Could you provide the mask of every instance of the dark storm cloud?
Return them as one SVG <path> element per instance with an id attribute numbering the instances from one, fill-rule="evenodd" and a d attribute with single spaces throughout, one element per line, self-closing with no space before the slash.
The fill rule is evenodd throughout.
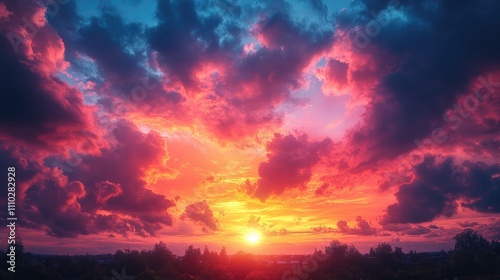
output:
<path id="1" fill-rule="evenodd" d="M 87 131 L 93 142 L 99 129 L 95 127 L 92 115 L 93 109 L 84 105 L 82 95 L 75 89 L 69 86 L 54 75 L 64 64 L 62 55 L 64 51 L 64 44 L 51 28 L 40 23 L 36 16 L 42 9 L 42 6 L 28 2 L 23 5 L 10 1 L 6 7 L 17 13 L 11 15 L 7 21 L 0 22 L 3 29 L 0 36 L 0 62 L 2 66 L 0 72 L 0 86 L 2 90 L 0 96 L 0 136 L 15 145 L 27 144 L 54 150 L 67 144 L 85 141 L 81 131 Z"/>
<path id="2" fill-rule="evenodd" d="M 97 102 L 101 109 L 113 113 L 118 113 L 117 102 L 124 102 L 127 106 L 119 109 L 127 109 L 141 105 L 151 104 L 158 109 L 162 107 L 164 111 L 168 111 L 167 107 L 181 102 L 185 99 L 176 91 L 163 91 L 162 84 L 167 80 L 156 73 L 152 74 L 148 69 L 154 68 L 151 58 L 150 49 L 146 41 L 145 27 L 142 23 L 134 22 L 127 22 L 114 7 L 104 4 L 99 16 L 92 16 L 88 22 L 81 20 L 74 5 L 69 5 L 61 9 L 61 17 L 55 17 L 50 21 L 68 46 L 66 54 L 75 71 L 85 73 L 83 80 L 96 83 L 94 91 L 99 93 Z M 81 59 L 85 57 L 89 57 L 91 61 Z M 146 110 L 151 110 L 149 106 Z"/>
<path id="3" fill-rule="evenodd" d="M 86 126 L 88 116 L 83 107 L 83 100 L 77 97 L 78 93 L 56 78 L 46 77 L 34 70 L 34 66 L 22 61 L 15 55 L 12 46 L 3 35 L 0 39 L 0 64 L 2 65 L 0 86 L 2 90 L 0 97 L 0 126 L 3 134 L 35 144 L 46 144 L 41 138 L 52 133 L 55 127 L 73 126 L 82 128 Z M 67 106 L 58 98 L 58 94 L 75 97 L 68 99 L 71 105 Z"/>
<path id="4" fill-rule="evenodd" d="M 305 187 L 311 178 L 312 174 L 312 169 L 328 152 L 332 145 L 332 141 L 328 138 L 320 142 L 310 142 L 306 134 L 296 137 L 291 135 L 285 136 L 279 134 L 275 134 L 274 139 L 267 144 L 268 156 L 268 161 L 260 163 L 258 171 L 260 177 L 256 184 L 256 189 L 254 195 L 262 201 L 265 201 L 271 194 L 281 194 L 287 189 L 301 187 Z"/>
<path id="5" fill-rule="evenodd" d="M 369 163 L 385 158 L 392 158 L 416 148 L 414 141 L 429 135 L 434 125 L 443 123 L 443 114 L 450 109 L 457 98 L 468 90 L 476 76 L 498 69 L 500 62 L 500 37 L 496 36 L 500 27 L 500 6 L 493 1 L 396 1 L 404 19 L 398 19 L 393 13 L 388 25 L 381 27 L 379 34 L 370 38 L 370 45 L 357 50 L 362 53 L 372 54 L 380 71 L 387 68 L 387 58 L 398 58 L 394 69 L 382 78 L 374 90 L 372 100 L 364 117 L 367 123 L 351 135 L 354 145 L 363 147 L 361 156 Z M 372 20 L 371 11 L 377 12 L 388 5 L 387 1 L 368 1 L 358 1 L 366 6 L 358 15 L 357 26 L 364 30 L 367 23 Z M 353 28 L 351 24 L 344 28 Z"/>
<path id="6" fill-rule="evenodd" d="M 82 23 L 82 17 L 79 15 L 78 10 L 77 1 L 68 1 L 63 5 L 58 5 L 57 10 L 55 5 L 47 7 L 53 12 L 46 17 L 51 26 L 56 30 L 58 34 L 63 40 L 65 44 L 66 50 L 65 54 L 67 59 L 72 61 L 76 63 L 77 61 L 75 56 L 75 52 L 77 47 L 77 37 L 75 34 Z"/>
<path id="7" fill-rule="evenodd" d="M 187 87 L 194 87 L 193 82 L 192 71 L 205 60 L 213 60 L 217 57 L 223 57 L 223 47 L 219 43 L 219 37 L 216 33 L 215 29 L 221 25 L 222 19 L 220 16 L 212 15 L 205 18 L 198 15 L 193 1 L 188 0 L 186 1 L 158 1 L 157 15 L 160 21 L 158 25 L 152 29 L 148 31 L 148 37 L 149 43 L 153 49 L 158 51 L 160 55 L 160 61 L 174 77 L 176 77 Z M 224 51 L 231 51 L 227 49 Z"/>
<path id="8" fill-rule="evenodd" d="M 388 206 L 386 215 L 382 219 L 382 224 L 395 223 L 419 223 L 432 221 L 439 216 L 449 217 L 456 213 L 458 200 L 465 201 L 461 204 L 478 212 L 495 213 L 500 213 L 499 193 L 500 180 L 498 176 L 500 169 L 499 164 L 487 165 L 481 162 L 477 163 L 466 162 L 461 165 L 457 165 L 449 158 L 439 163 L 434 157 L 426 157 L 423 163 L 416 166 L 414 178 L 410 183 L 401 185 L 396 195 L 397 203 Z"/>
<path id="9" fill-rule="evenodd" d="M 500 165 L 496 164 L 490 166 L 483 163 L 477 163 L 465 162 L 464 167 L 469 176 L 465 182 L 466 186 L 465 194 L 467 198 L 463 205 L 479 212 L 492 213 L 500 213 Z"/>
<path id="10" fill-rule="evenodd" d="M 416 167 L 415 179 L 410 183 L 401 186 L 399 190 L 395 195 L 398 202 L 387 207 L 387 214 L 382 221 L 385 223 L 418 223 L 431 221 L 436 217 L 440 215 L 450 216 L 454 214 L 457 206 L 453 197 L 459 193 L 462 187 L 463 179 L 458 171 L 449 159 L 440 164 L 436 164 L 434 158 L 426 158 L 423 163 Z"/>
<path id="11" fill-rule="evenodd" d="M 144 71 L 140 65 L 144 58 L 140 50 L 145 46 L 137 46 L 137 42 L 144 38 L 144 27 L 136 23 L 125 23 L 113 8 L 105 7 L 100 17 L 93 17 L 88 25 L 82 26 L 78 31 L 79 39 L 76 43 L 78 46 L 78 50 L 94 59 L 102 76 L 104 82 L 108 83 L 121 94 L 128 95 L 134 87 L 141 84 L 141 80 Z"/>

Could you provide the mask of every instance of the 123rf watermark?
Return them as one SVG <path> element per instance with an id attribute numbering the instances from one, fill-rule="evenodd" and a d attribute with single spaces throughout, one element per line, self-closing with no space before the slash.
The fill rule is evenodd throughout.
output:
<path id="1" fill-rule="evenodd" d="M 7 197 L 8 201 L 7 206 L 7 215 L 8 213 L 7 222 L 7 227 L 9 232 L 8 237 L 7 263 L 9 263 L 8 270 L 15 273 L 16 257 L 16 223 L 17 219 L 16 214 L 16 178 L 15 167 L 7 167 Z"/>

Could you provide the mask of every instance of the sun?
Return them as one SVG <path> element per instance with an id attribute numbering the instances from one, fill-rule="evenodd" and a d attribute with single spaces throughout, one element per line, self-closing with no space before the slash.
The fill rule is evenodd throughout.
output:
<path id="1" fill-rule="evenodd" d="M 260 232 L 258 231 L 252 230 L 254 231 L 249 231 L 246 235 L 246 240 L 249 244 L 254 245 L 260 243 L 262 237 Z"/>

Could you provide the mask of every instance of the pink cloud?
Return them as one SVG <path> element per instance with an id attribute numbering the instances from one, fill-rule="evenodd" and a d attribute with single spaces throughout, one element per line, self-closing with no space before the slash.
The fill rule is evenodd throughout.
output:
<path id="1" fill-rule="evenodd" d="M 205 199 L 202 201 L 193 203 L 185 207 L 185 212 L 181 215 L 181 219 L 188 219 L 194 222 L 201 224 L 204 232 L 210 232 L 219 231 L 220 227 L 218 220 L 214 217 L 213 213 Z"/>
<path id="2" fill-rule="evenodd" d="M 295 188 L 304 188 L 312 176 L 312 170 L 316 164 L 318 164 L 322 157 L 327 155 L 332 146 L 332 141 L 328 138 L 318 142 L 310 142 L 305 134 L 296 137 L 291 135 L 284 136 L 280 134 L 275 134 L 273 140 L 267 144 L 268 156 L 268 161 L 260 163 L 258 171 L 260 177 L 256 183 L 254 192 L 254 196 L 264 201 L 271 195 L 278 195 L 283 193 L 286 189 Z"/>

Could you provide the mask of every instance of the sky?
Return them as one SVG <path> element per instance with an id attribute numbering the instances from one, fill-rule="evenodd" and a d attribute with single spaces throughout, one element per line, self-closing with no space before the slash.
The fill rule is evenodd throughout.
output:
<path id="1" fill-rule="evenodd" d="M 0 1 L 0 166 L 6 174 L 8 166 L 16 167 L 16 196 L 17 230 L 27 251 L 48 254 L 114 253 L 119 249 L 148 249 L 161 240 L 178 255 L 191 244 L 216 250 L 226 246 L 230 254 L 241 250 L 258 254 L 306 254 L 334 240 L 354 245 L 363 253 L 380 242 L 388 242 L 405 250 L 434 251 L 453 247 L 453 236 L 470 227 L 489 239 L 500 239 L 500 36 L 500 3 L 492 0 L 464 1 L 351 0 L 339 1 L 305 0 L 244 0 L 176 1 L 159 0 L 93 1 L 59 0 L 55 1 Z M 7 187 L 1 190 L 0 208 L 7 209 Z M 2 210 L 0 221 L 7 225 L 7 212 Z M 1 232 L 5 240 L 8 233 L 4 227 Z"/>

